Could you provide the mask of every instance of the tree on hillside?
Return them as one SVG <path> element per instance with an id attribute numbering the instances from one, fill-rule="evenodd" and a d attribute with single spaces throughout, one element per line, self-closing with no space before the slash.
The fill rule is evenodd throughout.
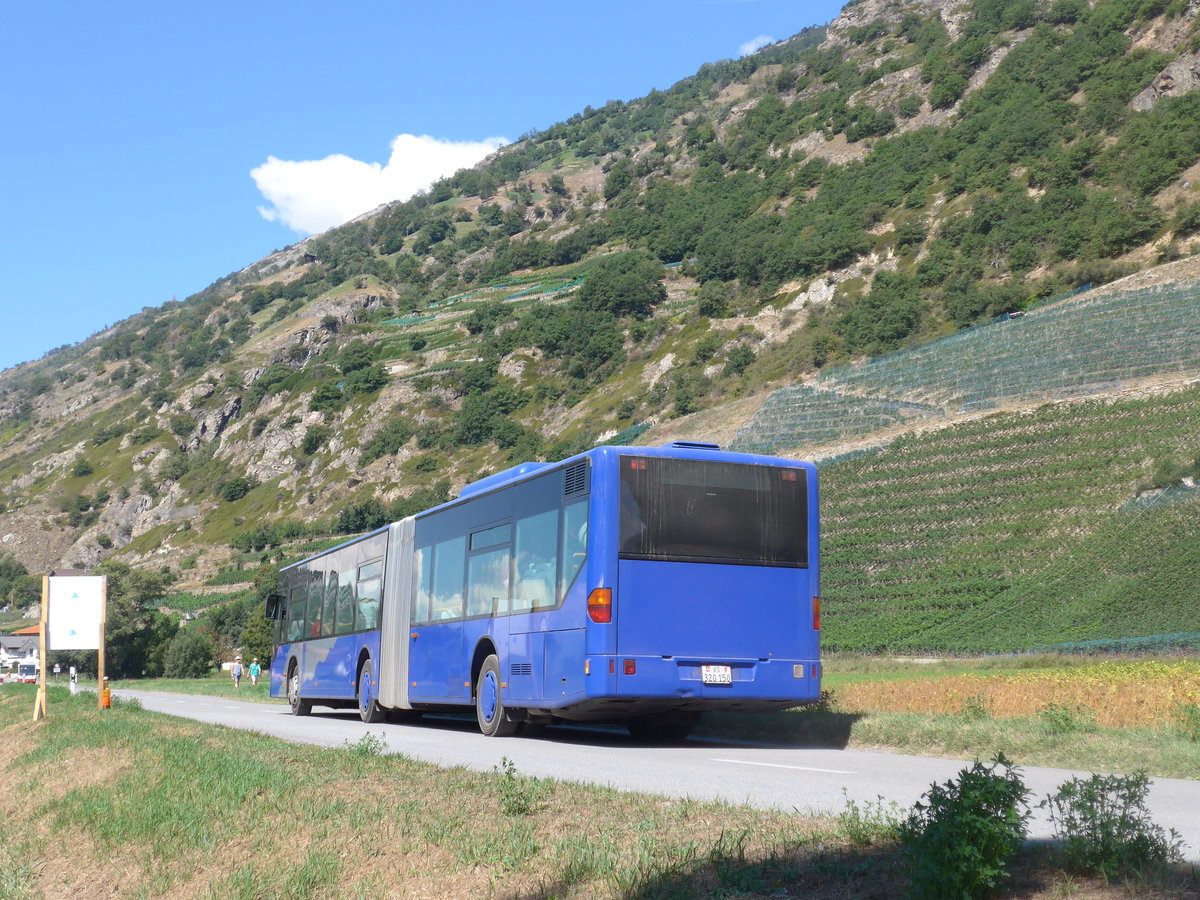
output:
<path id="1" fill-rule="evenodd" d="M 604 311 L 616 316 L 628 315 L 643 318 L 651 313 L 654 305 L 666 300 L 666 292 L 662 282 L 662 265 L 643 252 L 629 251 L 600 258 L 589 270 L 584 283 L 576 296 L 577 304 L 586 309 Z"/>
<path id="2" fill-rule="evenodd" d="M 26 567 L 8 553 L 0 555 L 0 600 L 22 609 L 35 601 L 40 597 L 41 586 L 39 577 L 29 575 Z"/>

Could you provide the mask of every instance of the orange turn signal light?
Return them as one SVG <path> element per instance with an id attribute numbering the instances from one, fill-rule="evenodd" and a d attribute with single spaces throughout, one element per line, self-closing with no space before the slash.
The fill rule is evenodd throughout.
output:
<path id="1" fill-rule="evenodd" d="M 821 627 L 821 599 L 818 595 L 813 598 L 813 629 L 819 631 Z"/>
<path id="2" fill-rule="evenodd" d="M 612 588 L 594 588 L 589 595 L 587 602 L 587 609 L 589 617 L 594 623 L 612 623 Z"/>

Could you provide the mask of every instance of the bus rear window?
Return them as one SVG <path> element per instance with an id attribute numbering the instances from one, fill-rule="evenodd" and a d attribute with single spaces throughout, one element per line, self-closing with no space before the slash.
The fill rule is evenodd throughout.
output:
<path id="1" fill-rule="evenodd" d="M 620 554 L 621 558 L 795 567 L 807 567 L 807 473 L 801 469 L 713 461 L 629 456 L 621 458 L 620 489 Z"/>

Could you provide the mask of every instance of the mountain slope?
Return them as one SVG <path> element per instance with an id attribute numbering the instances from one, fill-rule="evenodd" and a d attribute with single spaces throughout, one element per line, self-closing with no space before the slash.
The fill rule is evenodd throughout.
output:
<path id="1" fill-rule="evenodd" d="M 408 202 L 394 204 L 261 260 L 184 301 L 146 310 L 83 343 L 0 375 L 0 548 L 34 571 L 110 557 L 166 568 L 195 587 L 273 547 L 355 531 L 448 495 L 479 475 L 527 458 L 556 458 L 618 434 L 645 442 L 698 429 L 732 436 L 774 388 L 814 379 L 827 384 L 850 360 L 910 347 L 1093 282 L 1106 282 L 1200 248 L 1200 87 L 1196 9 L 1186 3 L 1118 0 L 865 2 L 848 5 L 839 20 L 739 60 L 710 64 L 666 91 L 584 112 L 526 138 Z"/>

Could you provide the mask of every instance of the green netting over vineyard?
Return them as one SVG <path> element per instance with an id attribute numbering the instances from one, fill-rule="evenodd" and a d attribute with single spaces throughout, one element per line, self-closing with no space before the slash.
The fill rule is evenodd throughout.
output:
<path id="1" fill-rule="evenodd" d="M 437 318 L 433 315 L 423 316 L 417 316 L 411 316 L 387 319 L 382 324 L 396 326 L 405 326 L 423 323 Z"/>
<path id="2" fill-rule="evenodd" d="M 737 434 L 730 448 L 748 452 L 770 452 L 779 447 L 826 443 L 854 436 L 875 433 L 915 419 L 943 416 L 943 411 L 925 404 L 900 402 L 848 395 L 797 384 L 772 394 L 749 426 Z"/>
<path id="3" fill-rule="evenodd" d="M 1196 372 L 1200 367 L 1200 285 L 1194 284 L 1091 295 L 1038 309 L 1023 316 L 964 331 L 910 350 L 826 371 L 809 386 L 793 386 L 776 391 L 734 439 L 730 449 L 764 452 L 825 443 L 884 429 L 907 418 L 943 415 L 997 406 L 1014 401 L 1094 393 L 1131 380 L 1156 375 Z"/>
<path id="4" fill-rule="evenodd" d="M 1200 632 L 1184 632 L 1171 634 L 1123 639 L 1099 640 L 1054 644 L 1030 648 L 1035 652 L 1045 652 L 1087 654 L 1107 654 L 1121 653 L 1138 654 L 1161 653 L 1192 653 L 1200 651 Z"/>
<path id="5" fill-rule="evenodd" d="M 623 446 L 630 443 L 652 427 L 651 423 L 639 423 L 621 431 L 602 443 L 606 445 Z"/>

